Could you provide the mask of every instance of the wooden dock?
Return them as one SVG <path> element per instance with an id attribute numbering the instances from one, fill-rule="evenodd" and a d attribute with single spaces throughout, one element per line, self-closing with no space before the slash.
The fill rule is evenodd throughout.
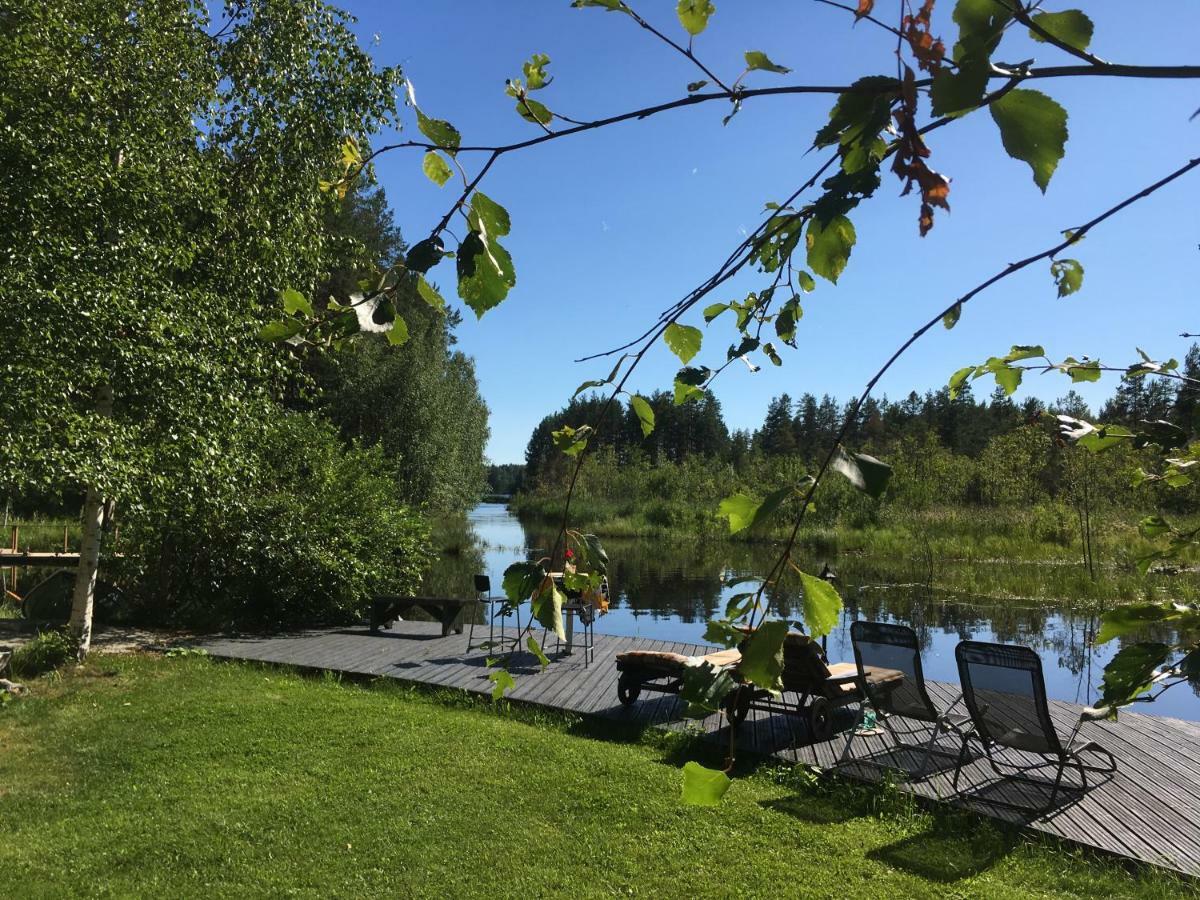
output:
<path id="1" fill-rule="evenodd" d="M 1088 792 L 1061 793 L 1052 811 L 1041 814 L 1050 790 L 998 780 L 984 761 L 976 760 L 964 769 L 957 794 L 951 789 L 952 759 L 938 760 L 936 773 L 918 782 L 901 782 L 901 788 L 928 799 L 941 800 L 1039 832 L 1126 858 L 1200 877 L 1200 723 L 1127 712 L 1115 723 L 1086 724 L 1080 735 L 1098 741 L 1118 758 L 1118 772 L 1111 776 L 1089 776 Z M 467 634 L 443 636 L 437 623 L 399 622 L 392 629 L 372 635 L 365 626 L 303 631 L 286 635 L 207 639 L 199 644 L 214 656 L 381 677 L 490 694 L 484 651 L 467 652 Z M 544 672 L 528 654 L 508 699 L 576 713 L 669 728 L 682 727 L 681 704 L 674 696 L 646 693 L 628 709 L 617 702 L 614 654 L 627 650 L 666 650 L 695 656 L 713 649 L 690 644 L 596 634 L 594 662 L 585 667 L 581 652 L 555 659 Z M 846 741 L 843 733 L 826 743 L 812 744 L 801 719 L 771 712 L 754 712 L 741 727 L 740 746 L 788 763 L 802 762 L 828 768 L 835 765 Z M 895 749 L 887 737 L 857 737 L 850 759 L 838 768 L 844 776 L 877 778 L 880 765 L 915 771 L 920 761 L 914 753 Z M 1053 701 L 1052 713 L 1063 736 L 1073 727 L 1080 707 Z M 957 694 L 953 685 L 930 683 L 935 701 L 946 707 Z M 715 715 L 700 723 L 717 740 L 725 720 Z M 850 714 L 844 711 L 838 727 L 848 727 Z M 996 803 L 1016 803 L 1029 811 L 1011 809 Z"/>

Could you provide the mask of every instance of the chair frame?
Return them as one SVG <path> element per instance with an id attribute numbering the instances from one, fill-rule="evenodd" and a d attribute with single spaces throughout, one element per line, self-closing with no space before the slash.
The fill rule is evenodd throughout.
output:
<path id="1" fill-rule="evenodd" d="M 929 695 L 925 681 L 919 643 L 916 632 L 908 626 L 889 623 L 857 621 L 851 624 L 850 631 L 856 664 L 865 681 L 865 666 L 859 642 L 867 642 L 866 630 L 873 629 L 877 631 L 875 643 L 885 643 L 912 651 L 914 668 L 912 682 L 920 700 L 927 710 L 928 717 L 913 716 L 890 712 L 881 707 L 872 691 L 866 690 L 854 723 L 838 761 L 839 765 L 846 761 L 868 706 L 875 712 L 877 719 L 884 727 L 897 747 L 922 754 L 922 761 L 915 774 L 893 767 L 879 766 L 900 771 L 916 780 L 924 778 L 933 756 L 938 755 L 952 759 L 961 758 L 961 752 L 937 747 L 937 740 L 944 734 L 952 734 L 962 740 L 973 730 L 974 725 L 969 715 L 956 715 L 952 712 L 963 700 L 962 693 L 944 710 L 939 710 Z M 903 739 L 892 723 L 893 718 L 913 719 L 931 726 L 929 737 L 919 744 L 910 743 Z M 905 732 L 905 737 L 921 733 L 921 729 Z"/>
<path id="2" fill-rule="evenodd" d="M 975 727 L 971 735 L 964 736 L 952 784 L 956 790 L 971 736 L 980 742 L 993 772 L 1000 778 L 1043 787 L 1050 783 L 1046 779 L 1029 777 L 1025 773 L 1056 764 L 1057 770 L 1047 802 L 1041 812 L 1052 810 L 1060 790 L 1087 791 L 1087 773 L 1112 774 L 1118 768 L 1114 755 L 1095 741 L 1088 740 L 1076 746 L 1075 740 L 1084 722 L 1102 717 L 1103 713 L 1085 709 L 1065 742 L 1061 741 L 1050 714 L 1040 657 L 1031 649 L 1025 646 L 962 640 L 957 646 L 955 652 L 965 702 Z M 984 716 L 986 705 L 978 706 L 969 674 L 970 661 L 965 657 L 972 652 L 991 652 L 1025 659 L 1026 667 L 1010 666 L 1032 673 L 1035 691 L 1032 700 L 1048 747 L 1047 751 L 1031 750 L 998 742 L 989 731 Z M 1007 748 L 1045 758 L 1040 762 L 1024 766 L 998 760 L 992 752 Z M 1080 758 L 1083 752 L 1102 754 L 1108 758 L 1108 765 L 1089 765 Z M 1063 783 L 1067 768 L 1074 766 L 1081 780 L 1078 787 Z M 1020 805 L 987 798 L 986 802 L 1017 809 L 1026 809 Z M 1002 666 L 1002 661 L 993 665 Z"/>
<path id="3" fill-rule="evenodd" d="M 811 654 L 810 660 L 793 654 L 791 661 L 785 644 L 783 682 L 783 693 L 795 693 L 799 698 L 796 704 L 784 703 L 769 692 L 749 684 L 741 684 L 727 699 L 727 714 L 732 725 L 739 726 L 751 710 L 784 714 L 805 719 L 814 743 L 832 740 L 834 733 L 833 716 L 836 709 L 862 701 L 870 687 L 875 686 L 871 674 L 859 670 L 843 675 L 834 675 L 829 669 L 829 663 L 820 644 L 805 635 L 795 635 L 806 639 L 800 652 Z M 853 685 L 854 691 L 843 690 L 844 685 Z"/>
<path id="4" fill-rule="evenodd" d="M 490 596 L 491 584 L 489 575 L 475 575 L 474 582 L 476 596 L 473 612 L 468 634 L 468 652 L 476 647 L 473 641 L 473 634 L 479 612 L 486 603 L 489 607 L 489 614 L 488 621 L 489 627 L 488 650 L 495 648 L 495 625 L 497 617 L 506 619 L 509 613 L 496 611 L 495 604 L 500 603 L 502 608 L 508 598 Z M 515 611 L 517 632 L 521 631 L 519 606 Z M 503 638 L 503 622 L 501 628 Z"/>

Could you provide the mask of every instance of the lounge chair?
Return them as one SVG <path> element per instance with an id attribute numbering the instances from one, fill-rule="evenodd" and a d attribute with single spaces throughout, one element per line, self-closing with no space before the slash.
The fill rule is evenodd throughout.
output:
<path id="1" fill-rule="evenodd" d="M 1110 773 L 1116 771 L 1116 761 L 1112 754 L 1093 741 L 1077 741 L 1078 731 L 1084 722 L 1105 717 L 1105 711 L 1085 708 L 1067 741 L 1061 741 L 1050 716 L 1040 658 L 1028 647 L 970 641 L 962 641 L 955 651 L 965 703 L 974 724 L 974 735 L 981 743 L 992 769 L 998 776 L 1042 786 L 1048 784 L 1047 780 L 1028 777 L 1023 773 L 1056 764 L 1057 772 L 1045 810 L 1052 807 L 1060 789 L 1068 789 L 1062 779 L 1068 766 L 1074 766 L 1079 773 L 1081 784 L 1076 790 L 1086 790 L 1087 772 Z M 998 762 L 993 753 L 1002 747 L 1044 757 L 1044 761 L 1027 766 Z M 965 735 L 952 784 L 956 789 L 971 735 Z M 1107 757 L 1107 765 L 1087 765 L 1080 758 L 1085 751 Z M 1009 807 L 1017 805 L 998 801 L 990 801 Z"/>
<path id="2" fill-rule="evenodd" d="M 943 711 L 930 698 L 924 679 L 919 643 L 916 633 L 910 627 L 886 623 L 858 621 L 851 624 L 850 633 L 858 672 L 864 673 L 872 668 L 898 670 L 904 674 L 903 682 L 885 691 L 869 689 L 840 758 L 846 759 L 867 708 L 871 707 L 898 747 L 923 753 L 921 764 L 912 777 L 923 778 L 933 754 L 942 754 L 954 759 L 956 751 L 942 750 L 935 745 L 942 734 L 953 734 L 962 739 L 972 728 L 970 716 L 951 712 L 963 701 L 961 696 Z M 893 718 L 911 719 L 931 726 L 928 738 L 920 745 L 908 744 L 893 726 Z M 908 731 L 904 737 L 920 732 Z"/>
<path id="3" fill-rule="evenodd" d="M 784 639 L 782 685 L 784 692 L 799 695 L 796 704 L 781 703 L 769 692 L 749 684 L 742 684 L 729 706 L 731 722 L 736 725 L 741 723 L 751 709 L 773 712 L 783 712 L 805 718 L 813 739 L 819 742 L 831 739 L 834 733 L 833 714 L 835 709 L 863 700 L 869 690 L 882 696 L 899 687 L 904 679 L 904 673 L 898 669 L 867 666 L 861 671 L 855 663 L 828 663 L 821 645 L 803 633 L 789 632 Z"/>
<path id="4" fill-rule="evenodd" d="M 617 685 L 618 699 L 622 705 L 628 706 L 636 702 L 642 691 L 677 694 L 682 690 L 684 672 L 690 666 L 700 665 L 707 662 L 719 669 L 727 669 L 740 661 L 741 655 L 736 648 L 714 652 L 700 657 L 691 657 L 671 652 L 659 651 L 627 651 L 616 655 L 617 669 L 620 674 Z"/>

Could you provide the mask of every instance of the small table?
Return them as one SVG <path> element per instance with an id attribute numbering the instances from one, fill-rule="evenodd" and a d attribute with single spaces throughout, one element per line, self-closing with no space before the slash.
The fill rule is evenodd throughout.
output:
<path id="1" fill-rule="evenodd" d="M 448 636 L 452 629 L 457 634 L 462 634 L 464 629 L 462 618 L 463 611 L 466 607 L 476 605 L 478 601 L 472 598 L 441 598 L 381 595 L 375 597 L 372 602 L 370 624 L 370 633 L 377 633 L 381 627 L 388 627 L 396 618 L 401 617 L 415 609 L 421 609 L 441 624 L 442 636 Z"/>

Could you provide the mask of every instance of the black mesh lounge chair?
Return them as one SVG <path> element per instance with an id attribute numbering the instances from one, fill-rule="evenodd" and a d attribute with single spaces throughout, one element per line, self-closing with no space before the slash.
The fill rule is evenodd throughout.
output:
<path id="1" fill-rule="evenodd" d="M 961 696 L 945 710 L 940 710 L 930 697 L 924 679 L 918 638 L 913 629 L 902 625 L 875 622 L 857 621 L 851 624 L 850 632 L 858 671 L 864 674 L 873 669 L 897 670 L 903 673 L 903 681 L 885 691 L 873 689 L 869 683 L 865 701 L 860 706 L 855 725 L 851 730 L 841 757 L 846 759 L 868 704 L 899 747 L 923 753 L 921 764 L 915 773 L 907 773 L 918 779 L 924 776 L 934 753 L 954 758 L 957 752 L 937 748 L 937 739 L 944 734 L 953 734 L 963 739 L 972 728 L 970 716 L 951 712 L 963 701 Z M 919 746 L 909 743 L 904 739 L 925 730 L 907 730 L 901 734 L 894 726 L 892 718 L 910 719 L 930 726 L 929 736 Z"/>
<path id="2" fill-rule="evenodd" d="M 1076 741 L 1078 731 L 1084 722 L 1104 717 L 1104 711 L 1086 709 L 1065 743 L 1061 741 L 1050 716 L 1040 658 L 1028 647 L 970 641 L 962 641 L 955 651 L 965 703 L 975 725 L 975 735 L 982 744 L 989 762 L 997 775 L 1041 786 L 1050 783 L 1043 779 L 1027 777 L 1024 773 L 1055 764 L 1057 771 L 1045 809 L 1052 807 L 1060 789 L 1068 789 L 1063 783 L 1064 774 L 1069 765 L 1078 769 L 1081 785 L 1074 790 L 1085 790 L 1087 786 L 1086 772 L 1111 773 L 1117 769 L 1114 756 L 1093 741 Z M 993 753 L 1002 747 L 1046 757 L 1045 761 L 1026 766 L 998 762 Z M 1088 765 L 1080 757 L 1085 751 L 1107 757 L 1107 765 Z M 968 737 L 964 736 L 953 783 L 956 789 L 967 749 Z"/>

